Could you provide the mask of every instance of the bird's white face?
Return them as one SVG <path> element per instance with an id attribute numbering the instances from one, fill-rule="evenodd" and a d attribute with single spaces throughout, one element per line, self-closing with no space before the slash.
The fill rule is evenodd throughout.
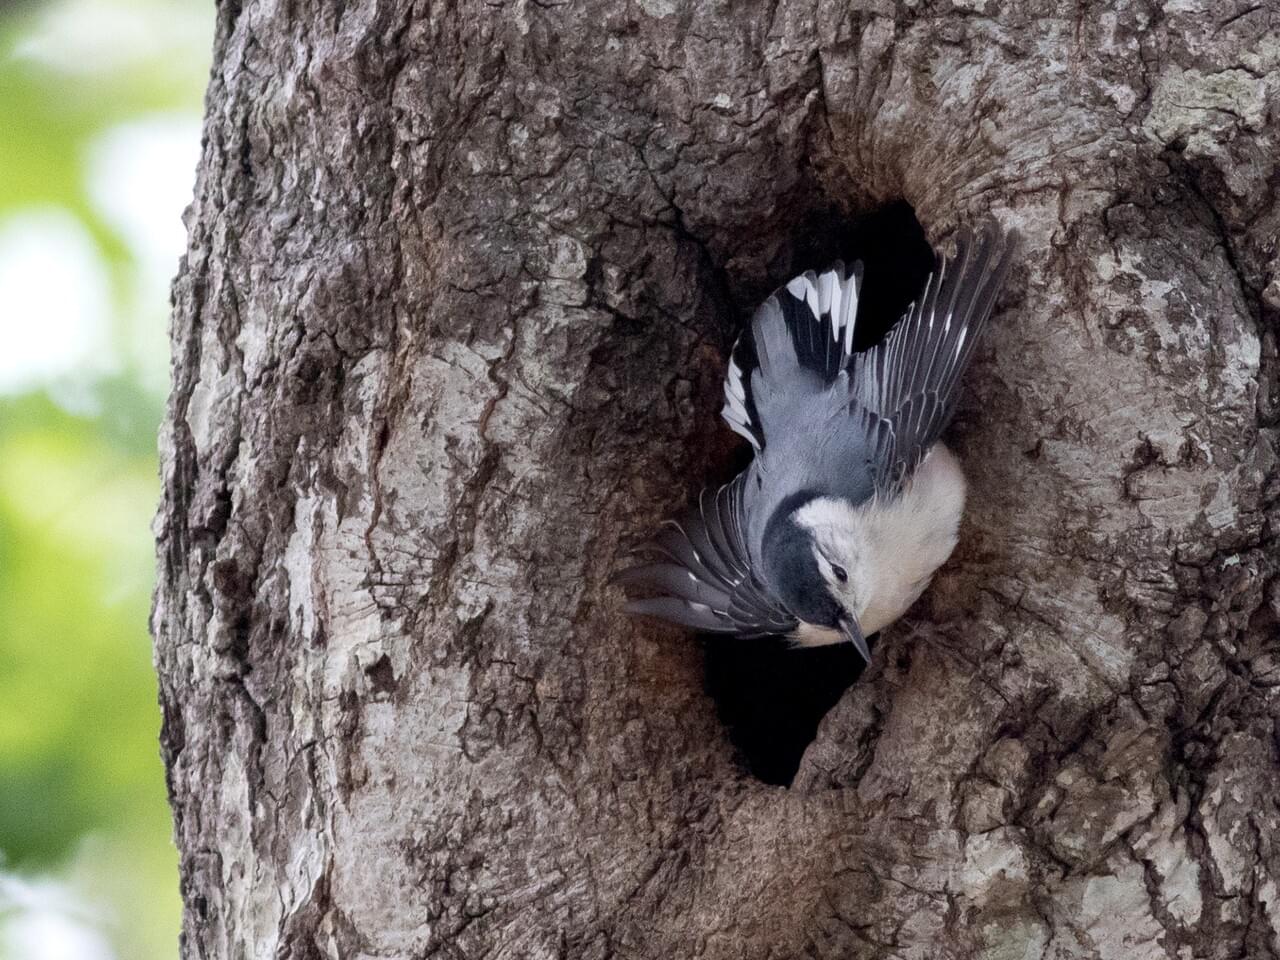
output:
<path id="1" fill-rule="evenodd" d="M 818 570 L 828 591 L 848 617 L 859 623 L 871 598 L 871 587 L 868 564 L 872 554 L 872 544 L 865 513 L 843 501 L 830 498 L 817 498 L 799 510 L 795 517 L 797 524 L 810 533 Z"/>

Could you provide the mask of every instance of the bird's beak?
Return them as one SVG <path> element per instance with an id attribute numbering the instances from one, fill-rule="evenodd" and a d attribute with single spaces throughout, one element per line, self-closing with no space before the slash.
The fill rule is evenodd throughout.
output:
<path id="1" fill-rule="evenodd" d="M 845 636 L 855 647 L 866 664 L 870 662 L 870 652 L 861 628 L 856 619 L 850 616 L 840 618 L 840 627 Z"/>

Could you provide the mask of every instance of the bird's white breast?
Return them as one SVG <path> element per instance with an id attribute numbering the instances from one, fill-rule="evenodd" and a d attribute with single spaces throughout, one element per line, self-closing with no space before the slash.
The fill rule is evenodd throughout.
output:
<path id="1" fill-rule="evenodd" d="M 959 524 L 963 512 L 966 484 L 958 460 L 943 444 L 937 443 L 930 451 L 901 497 L 886 506 L 873 506 L 866 511 L 868 546 L 871 559 L 870 582 L 866 608 L 861 617 L 862 630 L 868 635 L 894 622 L 913 604 L 927 586 L 933 574 L 949 557 L 957 542 Z"/>

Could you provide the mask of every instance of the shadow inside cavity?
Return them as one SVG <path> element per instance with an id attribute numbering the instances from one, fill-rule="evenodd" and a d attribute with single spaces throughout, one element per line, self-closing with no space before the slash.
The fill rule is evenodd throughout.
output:
<path id="1" fill-rule="evenodd" d="M 746 769 L 759 780 L 776 785 L 790 785 L 805 750 L 815 737 L 819 723 L 862 672 L 861 658 L 849 643 L 818 648 L 796 648 L 780 638 L 741 640 L 716 637 L 705 640 L 706 685 Z"/>

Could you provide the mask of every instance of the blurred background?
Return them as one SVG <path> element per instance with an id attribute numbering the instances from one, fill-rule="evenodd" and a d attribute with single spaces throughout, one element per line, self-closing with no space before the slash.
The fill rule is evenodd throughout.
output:
<path id="1" fill-rule="evenodd" d="M 158 497 L 155 439 L 166 391 L 168 286 L 185 241 L 180 216 L 190 198 L 200 139 L 200 105 L 210 57 L 213 9 L 205 0 L 69 0 L 27 4 L 0 1 L 0 960 L 175 960 L 179 911 L 176 863 L 157 741 L 159 722 L 147 624 L 154 566 L 149 527 Z"/>

